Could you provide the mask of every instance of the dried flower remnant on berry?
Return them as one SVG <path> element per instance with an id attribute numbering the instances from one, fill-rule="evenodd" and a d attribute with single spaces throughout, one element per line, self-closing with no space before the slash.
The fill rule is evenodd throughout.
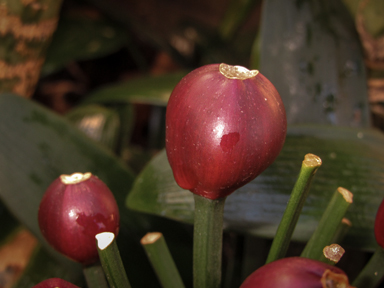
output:
<path id="1" fill-rule="evenodd" d="M 234 79 L 243 80 L 251 78 L 256 76 L 259 72 L 258 70 L 249 70 L 246 68 L 242 66 L 233 66 L 224 63 L 220 64 L 219 69 L 220 73 L 229 79 Z"/>

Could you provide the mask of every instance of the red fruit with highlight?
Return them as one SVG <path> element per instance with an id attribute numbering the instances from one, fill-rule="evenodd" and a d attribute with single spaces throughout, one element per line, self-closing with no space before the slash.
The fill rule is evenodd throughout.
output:
<path id="1" fill-rule="evenodd" d="M 71 283 L 59 278 L 50 278 L 46 280 L 45 280 L 34 286 L 31 288 L 79 288 L 79 287 Z"/>
<path id="2" fill-rule="evenodd" d="M 270 81 L 255 69 L 251 71 L 241 66 L 232 66 L 224 64 L 213 64 L 201 67 L 186 75 L 177 85 L 171 94 L 166 113 L 166 151 L 175 179 L 179 186 L 201 196 L 211 199 L 225 197 L 256 177 L 272 163 L 281 151 L 285 140 L 287 124 L 285 110 L 281 99 L 277 91 Z"/>
<path id="3" fill-rule="evenodd" d="M 346 274 L 341 269 L 336 267 L 319 261 L 301 257 L 291 257 L 289 258 L 284 258 L 270 263 L 263 266 L 251 274 L 243 283 L 239 288 L 322 288 L 337 288 L 341 287 L 348 288 L 354 288 L 348 284 L 350 283 Z"/>
<path id="4" fill-rule="evenodd" d="M 112 193 L 106 185 L 98 178 L 90 173 L 76 173 L 71 175 L 62 175 L 53 182 L 48 188 L 41 201 L 38 213 L 38 219 L 41 232 L 48 242 L 58 251 L 70 258 L 85 265 L 90 264 L 98 260 L 98 253 L 96 244 L 95 235 L 102 232 L 111 232 L 117 235 L 119 230 L 119 213 L 117 204 Z"/>

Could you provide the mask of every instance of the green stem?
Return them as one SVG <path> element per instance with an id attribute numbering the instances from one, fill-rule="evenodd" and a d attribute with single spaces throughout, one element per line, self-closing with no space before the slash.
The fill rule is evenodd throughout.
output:
<path id="1" fill-rule="evenodd" d="M 352 202 L 353 194 L 349 191 L 341 187 L 339 187 L 335 192 L 321 218 L 317 227 L 304 249 L 301 255 L 303 257 L 319 260 L 322 259 L 323 254 L 323 250 L 325 246 L 330 245 L 333 238 L 336 233 L 341 222 L 348 208 Z"/>
<path id="2" fill-rule="evenodd" d="M 288 249 L 289 244 L 301 212 L 308 194 L 311 182 L 317 170 L 322 164 L 321 160 L 318 156 L 311 154 L 307 154 L 303 161 L 299 175 L 292 192 L 284 214 L 280 223 L 273 241 L 266 263 L 268 263 L 284 257 Z"/>
<path id="3" fill-rule="evenodd" d="M 118 248 L 116 243 L 114 234 L 110 232 L 104 232 L 96 235 L 97 243 L 98 250 L 100 259 L 103 269 L 108 281 L 110 287 L 119 288 L 129 288 L 131 287 L 126 274 L 120 255 Z"/>
<path id="4" fill-rule="evenodd" d="M 164 237 L 162 233 L 156 232 L 148 233 L 141 239 L 141 243 L 146 252 L 147 255 L 163 288 L 181 288 L 185 287 L 175 264 L 169 250 Z"/>
<path id="5" fill-rule="evenodd" d="M 194 195 L 195 202 L 194 225 L 194 236 L 193 259 L 193 268 L 194 288 L 218 288 L 221 284 L 222 246 L 222 240 L 223 234 L 222 230 L 223 224 L 223 216 L 225 200 L 227 198 L 222 198 L 211 200 L 198 195 Z"/>
<path id="6" fill-rule="evenodd" d="M 380 283 L 384 277 L 384 250 L 382 247 L 378 247 L 372 257 L 354 281 L 352 285 L 358 288 L 370 288 L 377 287 Z"/>
<path id="7" fill-rule="evenodd" d="M 342 243 L 345 237 L 352 225 L 351 221 L 349 219 L 345 218 L 343 218 L 337 229 L 337 230 L 332 240 L 331 239 L 331 243 Z"/>
<path id="8" fill-rule="evenodd" d="M 108 288 L 108 286 L 103 269 L 100 264 L 101 263 L 97 263 L 90 266 L 87 266 L 83 268 L 83 272 L 86 280 L 87 286 L 87 287 L 92 288 Z"/>

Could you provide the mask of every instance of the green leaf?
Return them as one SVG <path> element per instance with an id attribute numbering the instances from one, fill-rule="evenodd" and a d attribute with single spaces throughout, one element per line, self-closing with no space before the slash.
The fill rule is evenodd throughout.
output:
<path id="1" fill-rule="evenodd" d="M 253 8 L 258 2 L 254 0 L 247 0 L 239 1 L 233 0 L 235 1 L 229 1 L 229 4 L 227 8 L 224 16 L 219 27 L 219 32 L 221 36 L 224 40 L 231 40 L 234 35 L 242 24 L 249 18 L 250 13 L 253 12 Z"/>
<path id="2" fill-rule="evenodd" d="M 277 160 L 265 171 L 253 181 L 239 189 L 227 198 L 224 214 L 224 225 L 226 229 L 264 237 L 273 238 L 300 170 L 301 163 L 306 153 L 312 153 L 319 156 L 322 160 L 323 164 L 316 173 L 305 205 L 297 225 L 292 240 L 307 241 L 313 232 L 329 200 L 336 188 L 343 187 L 351 191 L 354 195 L 354 202 L 347 213 L 347 217 L 352 222 L 352 226 L 344 240 L 344 245 L 362 249 L 374 249 L 376 245 L 373 232 L 374 220 L 377 209 L 384 196 L 384 181 L 382 176 L 384 172 L 384 137 L 380 132 L 373 130 L 345 128 L 330 126 L 311 126 L 300 125 L 289 127 L 285 145 Z M 127 207 L 148 213 L 152 213 L 187 223 L 193 223 L 194 202 L 192 192 L 181 189 L 175 182 L 164 150 L 153 159 L 136 179 L 133 188 L 127 198 Z"/>
<path id="3" fill-rule="evenodd" d="M 133 173 L 109 151 L 90 139 L 63 118 L 55 114 L 43 107 L 27 99 L 9 94 L 0 94 L 0 133 L 2 137 L 0 144 L 0 196 L 3 202 L 16 217 L 21 222 L 37 236 L 39 240 L 44 241 L 39 229 L 37 218 L 37 213 L 40 201 L 45 191 L 52 181 L 62 174 L 71 174 L 75 172 L 91 172 L 105 182 L 114 194 L 122 215 L 122 222 L 127 225 L 137 226 L 136 221 L 130 218 L 129 212 L 122 203 L 133 182 Z"/>
<path id="4" fill-rule="evenodd" d="M 79 129 L 84 132 L 87 136 L 115 152 L 120 135 L 119 136 L 120 128 L 120 118 L 118 112 L 99 105 L 89 104 L 91 105 L 87 105 L 79 106 L 75 107 L 64 116 L 75 125 Z"/>
<path id="5" fill-rule="evenodd" d="M 93 17 L 78 15 L 63 15 L 60 19 L 57 30 L 54 34 L 51 44 L 47 52 L 45 64 L 43 65 L 42 72 L 43 75 L 52 73 L 62 68 L 72 61 L 85 60 L 93 59 L 107 55 L 116 51 L 122 47 L 127 43 L 127 36 L 126 31 L 116 24 L 101 17 Z"/>
<path id="6" fill-rule="evenodd" d="M 168 74 L 160 76 L 151 76 L 141 77 L 122 83 L 115 84 L 101 88 L 86 97 L 83 103 L 117 103 L 121 102 L 126 103 L 140 103 L 166 106 L 170 95 L 176 85 L 188 72 L 177 72 L 179 73 Z"/>
<path id="7" fill-rule="evenodd" d="M 354 22 L 347 10 L 340 0 L 288 1 L 266 0 L 263 5 L 260 41 L 260 72 L 264 75 L 275 85 L 281 96 L 287 112 L 287 119 L 289 124 L 330 124 L 343 126 L 368 127 L 370 120 L 365 69 L 360 42 L 356 31 Z M 254 53 L 259 52 L 256 44 Z"/>
<path id="8" fill-rule="evenodd" d="M 171 223 L 165 219 L 137 213 L 126 208 L 125 203 L 126 194 L 131 188 L 134 177 L 132 172 L 107 149 L 89 138 L 73 126 L 70 122 L 32 101 L 15 95 L 7 94 L 0 94 L 0 134 L 3 138 L 0 142 L 0 198 L 21 223 L 34 233 L 42 243 L 44 247 L 56 260 L 65 264 L 67 260 L 54 253 L 41 234 L 38 226 L 37 215 L 40 201 L 45 191 L 52 181 L 62 174 L 70 174 L 74 172 L 91 172 L 105 182 L 114 194 L 120 210 L 120 229 L 117 240 L 122 258 L 130 280 L 133 286 L 156 287 L 158 282 L 142 249 L 139 242 L 146 232 L 167 230 L 167 239 L 173 239 L 171 249 L 178 249 L 179 257 L 183 260 L 177 264 L 187 265 L 183 261 L 191 256 L 190 249 L 185 253 L 190 244 L 186 240 L 185 230 L 175 228 L 176 223 Z M 188 267 L 180 272 L 189 273 L 192 269 Z M 144 278 L 141 271 L 147 271 Z M 45 266 L 38 268 L 44 270 Z"/>

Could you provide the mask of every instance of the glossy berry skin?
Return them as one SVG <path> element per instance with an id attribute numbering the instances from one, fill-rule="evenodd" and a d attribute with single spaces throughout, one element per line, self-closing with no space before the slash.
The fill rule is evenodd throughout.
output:
<path id="1" fill-rule="evenodd" d="M 32 287 L 33 288 L 79 288 L 79 287 L 71 283 L 59 278 L 49 278 Z"/>
<path id="2" fill-rule="evenodd" d="M 374 231 L 375 237 L 378 244 L 383 248 L 384 248 L 384 200 L 383 200 L 380 205 L 377 212 L 375 220 Z"/>
<path id="3" fill-rule="evenodd" d="M 41 201 L 38 213 L 38 219 L 41 232 L 48 242 L 57 250 L 71 259 L 86 265 L 93 263 L 98 260 L 98 253 L 96 244 L 95 235 L 102 232 L 111 232 L 117 235 L 119 230 L 119 221 L 120 217 L 117 204 L 113 195 L 107 186 L 97 177 L 89 173 L 77 173 L 70 175 L 62 175 L 53 182 L 48 188 Z"/>
<path id="4" fill-rule="evenodd" d="M 166 149 L 169 162 L 173 171 L 174 177 L 179 186 L 201 196 L 211 199 L 225 197 L 240 187 L 252 180 L 268 167 L 275 159 L 281 151 L 285 140 L 287 124 L 285 111 L 281 98 L 272 83 L 260 73 L 256 75 L 245 79 L 225 76 L 221 71 L 230 70 L 237 66 L 231 66 L 224 64 L 212 64 L 198 68 L 187 75 L 176 85 L 169 99 L 166 115 Z M 249 71 L 241 66 L 239 69 Z"/>
<path id="5" fill-rule="evenodd" d="M 241 288 L 322 288 L 329 288 L 350 287 L 348 279 L 345 273 L 340 269 L 336 267 L 319 261 L 301 257 L 292 257 L 288 258 L 284 258 L 265 265 L 260 268 L 247 277 L 240 287 Z"/>

